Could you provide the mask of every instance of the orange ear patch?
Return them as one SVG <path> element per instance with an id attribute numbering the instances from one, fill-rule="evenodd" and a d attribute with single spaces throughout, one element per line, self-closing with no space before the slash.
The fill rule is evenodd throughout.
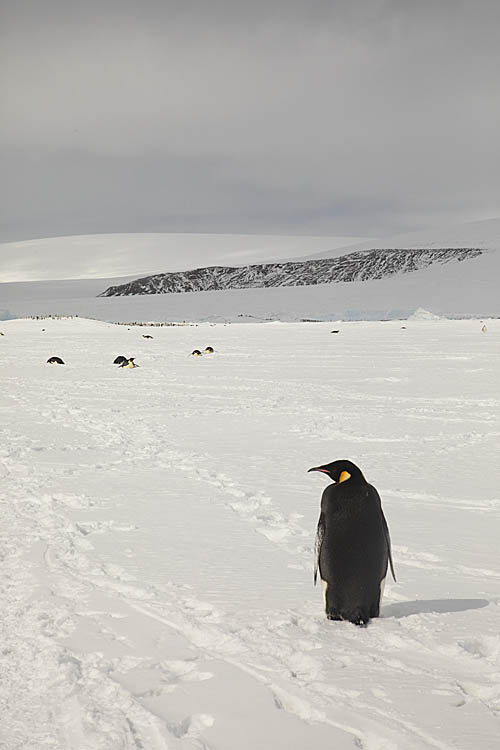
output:
<path id="1" fill-rule="evenodd" d="M 346 471 L 342 471 L 338 480 L 338 483 L 340 483 L 349 479 L 352 476 Z"/>

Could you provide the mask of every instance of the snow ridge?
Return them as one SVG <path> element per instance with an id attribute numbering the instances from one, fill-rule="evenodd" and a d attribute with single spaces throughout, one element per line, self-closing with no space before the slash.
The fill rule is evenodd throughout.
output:
<path id="1" fill-rule="evenodd" d="M 364 281 L 383 278 L 396 274 L 416 271 L 436 263 L 443 264 L 452 261 L 464 261 L 481 255 L 483 251 L 478 248 L 429 248 L 423 249 L 373 249 L 367 252 L 354 252 L 338 257 L 294 262 L 256 264 L 239 267 L 219 266 L 199 268 L 187 271 L 157 274 L 141 278 L 125 284 L 109 287 L 98 296 L 102 297 L 211 291 L 215 290 L 291 286 L 308 286 L 326 283 Z"/>

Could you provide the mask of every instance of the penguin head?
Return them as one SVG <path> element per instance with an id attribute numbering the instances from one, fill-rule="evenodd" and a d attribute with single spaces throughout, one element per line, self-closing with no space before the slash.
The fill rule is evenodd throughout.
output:
<path id="1" fill-rule="evenodd" d="M 365 480 L 361 471 L 353 462 L 346 460 L 338 460 L 330 463 L 309 469 L 308 472 L 317 471 L 324 473 L 335 483 L 341 483 L 349 480 L 353 481 Z"/>

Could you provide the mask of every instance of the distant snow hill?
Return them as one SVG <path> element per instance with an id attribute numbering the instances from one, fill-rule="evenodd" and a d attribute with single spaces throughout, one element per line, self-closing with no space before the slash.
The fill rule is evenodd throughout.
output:
<path id="1" fill-rule="evenodd" d="M 336 249 L 366 241 L 366 238 L 339 236 L 309 236 L 150 233 L 127 233 L 55 237 L 11 242 L 0 244 L 0 279 L 5 283 L 22 283 L 30 281 L 101 279 L 106 280 L 121 277 L 120 283 L 127 281 L 124 277 L 136 278 L 161 271 L 181 271 L 204 265 L 235 265 L 287 261 L 291 259 L 335 254 Z"/>
<path id="2" fill-rule="evenodd" d="M 212 291 L 258 288 L 301 286 L 382 279 L 395 274 L 413 272 L 437 263 L 441 264 L 472 259 L 482 254 L 481 248 L 458 248 L 374 249 L 363 252 L 353 252 L 333 258 L 313 259 L 294 262 L 255 264 L 237 267 L 227 266 L 204 267 L 182 272 L 172 272 L 147 276 L 121 285 L 108 287 L 100 296 L 104 297 Z"/>
<path id="3" fill-rule="evenodd" d="M 228 252 L 222 252 L 217 237 L 201 252 L 205 239 L 199 236 L 196 253 L 177 247 L 177 264 L 170 263 L 169 254 L 158 251 L 153 268 L 142 265 L 139 238 L 128 237 L 127 269 L 142 267 L 143 271 L 126 277 L 117 273 L 118 265 L 105 258 L 102 265 L 107 271 L 98 277 L 93 264 L 93 277 L 74 280 L 0 283 L 0 318 L 50 314 L 85 316 L 113 322 L 160 322 L 165 321 L 222 322 L 326 320 L 379 320 L 408 318 L 421 308 L 437 316 L 456 318 L 477 318 L 500 317 L 500 296 L 497 291 L 500 274 L 500 218 L 368 242 L 364 241 L 333 248 L 330 240 L 308 241 L 308 254 L 296 257 L 306 247 L 302 238 L 282 243 L 278 250 L 273 240 L 266 249 L 262 243 L 257 251 L 246 248 L 235 254 L 232 239 L 227 239 Z M 28 262 L 32 248 L 15 248 L 22 261 Z M 59 267 L 51 255 L 49 268 L 59 276 Z M 171 273 L 153 274 L 153 270 L 167 270 Z M 134 247 L 137 255 L 133 266 L 131 260 Z M 99 245 L 105 257 L 108 250 Z"/>

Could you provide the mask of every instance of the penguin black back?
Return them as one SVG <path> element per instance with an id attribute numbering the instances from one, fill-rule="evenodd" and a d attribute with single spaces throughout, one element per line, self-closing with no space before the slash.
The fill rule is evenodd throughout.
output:
<path id="1" fill-rule="evenodd" d="M 65 364 L 63 360 L 61 358 L 56 356 L 51 356 L 47 361 L 47 363 L 52 364 Z"/>
<path id="2" fill-rule="evenodd" d="M 121 355 L 118 355 L 113 362 L 113 364 L 117 364 L 120 365 L 123 363 L 129 362 L 125 356 Z"/>
<path id="3" fill-rule="evenodd" d="M 316 556 L 314 576 L 315 583 L 318 570 L 322 581 L 325 600 L 325 611 L 328 618 L 335 620 L 348 620 L 358 625 L 366 625 L 370 618 L 379 616 L 383 590 L 389 562 L 394 577 L 389 533 L 377 490 L 366 481 L 360 469 L 352 461 L 340 460 L 308 470 L 323 472 L 334 481 L 323 492 L 315 546 Z"/>

